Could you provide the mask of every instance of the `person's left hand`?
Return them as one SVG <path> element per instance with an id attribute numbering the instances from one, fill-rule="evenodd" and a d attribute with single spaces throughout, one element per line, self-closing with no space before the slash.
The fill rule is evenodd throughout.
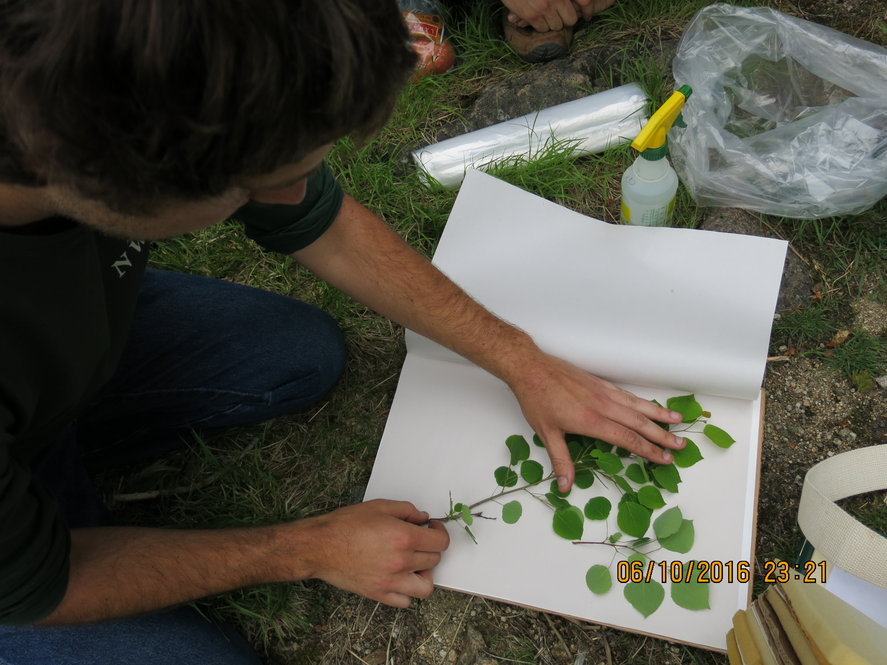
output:
<path id="1" fill-rule="evenodd" d="M 602 439 L 656 463 L 669 464 L 674 458 L 660 447 L 679 449 L 685 445 L 684 440 L 665 430 L 653 421 L 671 424 L 681 423 L 682 416 L 678 413 L 656 405 L 555 357 L 540 352 L 530 361 L 523 364 L 518 372 L 508 382 L 519 401 L 525 418 L 545 444 L 561 491 L 565 491 L 572 486 L 575 472 L 564 438 L 566 433 L 574 433 Z"/>

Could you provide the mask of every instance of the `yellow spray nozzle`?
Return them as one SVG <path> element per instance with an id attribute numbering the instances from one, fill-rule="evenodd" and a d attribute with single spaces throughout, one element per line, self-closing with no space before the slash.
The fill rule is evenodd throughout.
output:
<path id="1" fill-rule="evenodd" d="M 655 112 L 631 144 L 634 149 L 641 151 L 660 148 L 665 144 L 668 131 L 677 119 L 686 100 L 692 93 L 690 86 L 684 85 L 672 93 L 668 100 Z"/>

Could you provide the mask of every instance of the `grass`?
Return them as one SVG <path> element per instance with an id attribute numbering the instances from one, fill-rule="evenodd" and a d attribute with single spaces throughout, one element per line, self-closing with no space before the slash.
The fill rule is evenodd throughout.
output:
<path id="1" fill-rule="evenodd" d="M 373 462 L 404 353 L 400 329 L 316 279 L 287 258 L 261 252 L 234 224 L 222 224 L 189 237 L 160 243 L 153 255 L 154 266 L 237 281 L 311 302 L 329 311 L 343 326 L 352 359 L 341 383 L 325 401 L 309 412 L 281 418 L 265 426 L 245 429 L 198 443 L 192 452 L 175 455 L 147 470 L 108 481 L 114 492 L 193 487 L 149 502 L 117 505 L 122 519 L 146 524 L 203 527 L 267 523 L 321 513 L 360 499 Z M 430 77 L 406 89 L 390 123 L 373 139 L 360 146 L 348 139 L 338 142 L 329 159 L 344 188 L 379 215 L 419 251 L 431 256 L 456 196 L 453 191 L 423 186 L 409 154 L 465 122 L 472 103 L 494 84 L 526 75 L 534 69 L 513 57 L 497 36 L 496 21 L 483 3 L 475 3 L 466 15 L 455 13 L 452 33 L 460 58 L 457 66 L 445 75 Z M 839 329 L 848 327 L 848 302 L 866 293 L 883 302 L 887 291 L 884 268 L 886 201 L 860 216 L 822 220 L 761 219 L 787 240 L 812 268 L 824 297 L 782 317 L 775 325 L 774 342 L 817 353 Z M 706 1 L 651 0 L 644 2 L 619 2 L 579 35 L 574 52 L 595 51 L 603 59 L 594 78 L 599 90 L 638 80 L 657 105 L 672 91 L 668 67 L 657 55 L 661 40 L 677 39 L 689 19 Z M 225 594 L 200 606 L 206 611 L 236 622 L 276 663 L 320 662 L 319 636 L 345 602 L 342 594 L 318 582 L 292 585 L 271 585 Z M 625 146 L 577 160 L 565 149 L 553 149 L 532 164 L 508 164 L 493 170 L 496 176 L 575 210 L 612 222 L 619 217 L 619 179 L 635 155 Z M 666 662 L 725 663 L 718 655 L 622 633 L 610 633 L 615 662 Z M 845 373 L 884 372 L 885 339 L 855 329 L 846 343 L 833 349 L 829 362 Z M 499 662 L 540 662 L 534 640 L 502 629 Z M 677 204 L 680 225 L 697 227 L 705 214 L 681 187 Z M 884 24 L 871 23 L 859 36 L 887 43 Z M 786 556 L 781 552 L 758 552 L 759 557 Z"/>

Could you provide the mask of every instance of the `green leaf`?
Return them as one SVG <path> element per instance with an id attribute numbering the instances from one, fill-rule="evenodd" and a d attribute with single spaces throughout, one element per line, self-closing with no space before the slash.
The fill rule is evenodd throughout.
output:
<path id="1" fill-rule="evenodd" d="M 674 464 L 679 467 L 683 468 L 687 468 L 693 465 L 703 459 L 698 447 L 691 439 L 684 437 L 686 444 L 683 449 L 672 449 L 670 451 L 674 458 Z"/>
<path id="2" fill-rule="evenodd" d="M 471 537 L 472 541 L 476 544 L 478 544 L 478 542 L 475 536 L 469 527 L 467 525 L 463 527 L 467 534 Z"/>
<path id="3" fill-rule="evenodd" d="M 633 463 L 626 468 L 625 474 L 628 478 L 636 483 L 641 484 L 649 482 L 649 479 L 645 470 L 642 464 Z"/>
<path id="4" fill-rule="evenodd" d="M 674 397 L 667 399 L 667 408 L 679 412 L 683 417 L 683 422 L 694 422 L 702 415 L 703 410 L 693 394 Z"/>
<path id="5" fill-rule="evenodd" d="M 510 501 L 503 506 L 502 513 L 502 518 L 505 523 L 510 524 L 516 523 L 520 518 L 522 514 L 522 504 L 518 501 Z"/>
<path id="6" fill-rule="evenodd" d="M 615 454 L 607 452 L 602 452 L 598 450 L 593 450 L 592 455 L 597 459 L 600 469 L 609 474 L 617 474 L 623 470 L 624 466 L 622 460 Z"/>
<path id="7" fill-rule="evenodd" d="M 735 441 L 735 439 L 722 429 L 708 423 L 703 429 L 703 433 L 716 445 L 722 448 L 729 448 Z"/>
<path id="8" fill-rule="evenodd" d="M 562 508 L 569 507 L 571 504 L 565 499 L 552 492 L 548 492 L 545 496 L 551 506 L 555 508 Z"/>
<path id="9" fill-rule="evenodd" d="M 680 527 L 676 533 L 666 538 L 659 539 L 659 544 L 667 550 L 679 553 L 686 553 L 692 548 L 695 538 L 695 532 L 692 520 L 683 519 Z"/>
<path id="10" fill-rule="evenodd" d="M 636 552 L 629 556 L 625 559 L 630 563 L 635 561 L 639 561 L 643 563 L 647 562 L 647 556 L 640 552 Z"/>
<path id="11" fill-rule="evenodd" d="M 637 493 L 639 503 L 653 510 L 663 507 L 665 504 L 660 491 L 655 487 L 651 485 L 647 485 L 640 488 Z"/>
<path id="12" fill-rule="evenodd" d="M 534 433 L 532 438 L 533 444 L 541 448 L 544 448 L 544 443 L 538 435 L 538 434 Z"/>
<path id="13" fill-rule="evenodd" d="M 562 498 L 569 496 L 572 490 L 572 488 L 566 492 L 560 492 L 558 486 L 557 479 L 553 479 L 550 485 L 550 492 Z"/>
<path id="14" fill-rule="evenodd" d="M 659 582 L 653 581 L 636 583 L 632 582 L 625 585 L 623 592 L 624 596 L 629 603 L 646 618 L 658 609 L 664 599 L 665 593 L 664 588 Z"/>
<path id="15" fill-rule="evenodd" d="M 574 484 L 581 489 L 587 489 L 594 483 L 595 477 L 594 472 L 588 469 L 583 470 L 577 470 L 574 479 Z"/>
<path id="16" fill-rule="evenodd" d="M 617 523 L 619 527 L 624 533 L 638 538 L 643 537 L 650 525 L 651 511 L 640 504 L 628 501 L 620 504 L 617 513 Z"/>
<path id="17" fill-rule="evenodd" d="M 660 514 L 653 523 L 653 530 L 659 540 L 673 535 L 679 531 L 683 521 L 682 511 L 677 507 L 673 507 Z"/>
<path id="18" fill-rule="evenodd" d="M 674 464 L 666 465 L 654 465 L 652 469 L 652 474 L 655 482 L 661 487 L 673 493 L 677 493 L 678 489 L 677 485 L 681 482 L 680 474 Z"/>
<path id="19" fill-rule="evenodd" d="M 597 450 L 599 450 L 602 452 L 611 452 L 614 446 L 611 444 L 604 441 L 600 439 L 593 439 L 593 444 Z"/>
<path id="20" fill-rule="evenodd" d="M 679 582 L 671 582 L 670 594 L 673 602 L 680 607 L 690 610 L 710 609 L 709 591 L 710 591 L 708 582 L 699 582 L 698 578 L 702 571 L 694 567 L 689 576 L 690 580 Z M 685 574 L 692 562 L 684 563 L 684 568 Z"/>
<path id="21" fill-rule="evenodd" d="M 586 583 L 589 589 L 594 593 L 599 595 L 608 592 L 612 586 L 612 580 L 610 572 L 606 566 L 600 565 L 594 565 L 586 572 Z"/>
<path id="22" fill-rule="evenodd" d="M 625 492 L 621 497 L 619 501 L 620 504 L 628 501 L 630 502 L 639 503 L 636 491 L 630 490 L 632 491 Z"/>
<path id="23" fill-rule="evenodd" d="M 572 506 L 555 510 L 552 526 L 557 535 L 568 540 L 579 540 L 582 536 L 584 524 L 584 517 L 582 511 Z"/>
<path id="24" fill-rule="evenodd" d="M 620 532 L 615 532 L 608 537 L 608 541 L 611 543 L 615 543 L 620 540 L 623 534 Z"/>
<path id="25" fill-rule="evenodd" d="M 521 463 L 520 474 L 526 483 L 533 484 L 540 482 L 542 479 L 544 474 L 544 470 L 541 464 L 532 460 L 528 460 Z"/>
<path id="26" fill-rule="evenodd" d="M 575 463 L 585 457 L 591 447 L 589 442 L 584 437 L 580 437 L 567 441 L 568 452 Z"/>
<path id="27" fill-rule="evenodd" d="M 613 476 L 610 476 L 611 480 L 625 493 L 629 493 L 635 491 L 623 477 L 616 475 Z"/>
<path id="28" fill-rule="evenodd" d="M 584 515 L 590 520 L 602 520 L 607 518 L 611 512 L 612 506 L 611 502 L 605 497 L 602 496 L 589 499 L 584 508 Z"/>
<path id="29" fill-rule="evenodd" d="M 473 524 L 473 516 L 471 513 L 470 507 L 468 505 L 460 504 L 461 506 L 460 511 L 462 520 L 467 527 Z"/>
<path id="30" fill-rule="evenodd" d="M 514 465 L 521 461 L 529 458 L 530 452 L 529 444 L 522 435 L 512 435 L 507 438 L 505 443 L 511 454 L 510 465 Z"/>
<path id="31" fill-rule="evenodd" d="M 498 486 L 505 487 L 512 487 L 516 485 L 518 481 L 518 476 L 511 468 L 504 466 L 500 466 L 493 472 Z"/>

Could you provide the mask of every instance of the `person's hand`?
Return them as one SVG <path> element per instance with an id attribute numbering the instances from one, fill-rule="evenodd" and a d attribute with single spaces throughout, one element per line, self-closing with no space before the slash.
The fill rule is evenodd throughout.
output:
<path id="1" fill-rule="evenodd" d="M 584 20 L 588 20 L 595 14 L 611 6 L 616 0 L 569 0 L 573 10 L 572 14 L 561 12 L 561 3 L 556 0 L 503 0 L 503 4 L 509 9 L 508 20 L 520 27 L 532 27 L 538 31 L 557 30 L 562 29 L 564 25 L 573 26 L 580 16 Z M 577 16 L 570 20 L 566 20 L 565 16 Z M 558 17 L 561 21 L 560 27 L 552 27 L 558 24 Z"/>
<path id="2" fill-rule="evenodd" d="M 504 5 L 510 10 L 508 20 L 522 27 L 531 27 L 540 32 L 561 30 L 565 26 L 572 26 L 578 21 L 579 17 L 573 0 L 502 0 Z"/>
<path id="3" fill-rule="evenodd" d="M 342 508 L 311 520 L 315 551 L 312 561 L 311 576 L 324 580 L 336 586 L 395 607 L 409 607 L 413 598 L 427 598 L 433 590 L 431 569 L 436 566 L 449 543 L 449 536 L 442 524 L 433 521 L 425 528 L 429 515 L 407 502 L 374 500 Z"/>
<path id="4" fill-rule="evenodd" d="M 659 446 L 675 449 L 685 446 L 684 440 L 664 430 L 655 421 L 670 424 L 681 423 L 682 417 L 678 413 L 658 406 L 553 356 L 539 352 L 533 360 L 523 364 L 508 382 L 519 401 L 526 420 L 546 445 L 561 492 L 571 488 L 574 477 L 574 468 L 564 438 L 567 432 L 598 438 L 628 450 L 655 463 L 665 464 L 673 462 L 673 457 Z"/>

